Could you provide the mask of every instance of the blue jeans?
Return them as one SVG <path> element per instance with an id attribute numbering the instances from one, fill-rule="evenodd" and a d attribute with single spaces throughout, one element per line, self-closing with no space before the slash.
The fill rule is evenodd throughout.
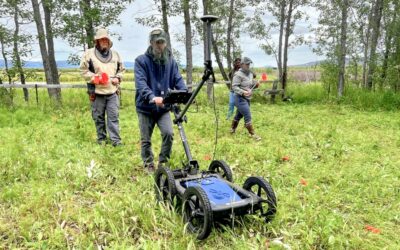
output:
<path id="1" fill-rule="evenodd" d="M 234 101 L 235 98 L 234 97 L 235 95 L 233 91 L 230 91 L 229 94 L 229 103 L 227 117 L 226 119 L 229 120 L 232 115 L 233 115 L 234 111 L 235 102 Z"/>
<path id="2" fill-rule="evenodd" d="M 245 124 L 247 124 L 251 123 L 252 118 L 251 117 L 250 104 L 250 100 L 249 100 L 244 97 L 243 97 L 236 94 L 235 95 L 234 97 L 235 105 L 237 108 L 236 114 L 234 118 L 235 121 L 240 121 L 240 119 L 244 117 Z"/>
<path id="3" fill-rule="evenodd" d="M 151 139 L 155 125 L 159 127 L 161 133 L 162 141 L 161 150 L 159 156 L 159 162 L 162 163 L 167 162 L 170 157 L 172 148 L 173 138 L 173 129 L 169 111 L 160 115 L 149 115 L 137 112 L 139 123 L 141 138 L 141 156 L 144 164 L 149 164 L 154 162 L 154 156 L 152 150 L 151 144 Z"/>

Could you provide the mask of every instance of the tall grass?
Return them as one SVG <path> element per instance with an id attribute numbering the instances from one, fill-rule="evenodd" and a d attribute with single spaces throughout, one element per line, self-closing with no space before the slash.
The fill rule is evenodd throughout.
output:
<path id="1" fill-rule="evenodd" d="M 322 104 L 335 103 L 347 105 L 360 110 L 383 110 L 392 111 L 399 110 L 400 106 L 400 93 L 396 93 L 390 90 L 384 90 L 370 91 L 351 86 L 348 86 L 345 90 L 344 96 L 339 101 L 335 93 L 329 93 L 318 83 L 314 84 L 309 84 L 305 85 L 299 84 L 293 84 L 289 85 L 288 93 L 293 99 L 294 103 L 313 104 L 320 103 Z"/>
<path id="2" fill-rule="evenodd" d="M 252 102 L 253 121 L 257 133 L 264 139 L 257 143 L 250 139 L 241 123 L 235 136 L 228 133 L 230 122 L 224 119 L 227 109 L 228 94 L 225 86 L 216 87 L 215 106 L 208 102 L 204 87 L 188 115 L 188 123 L 184 124 L 193 155 L 199 161 L 201 169 L 206 169 L 213 157 L 225 160 L 233 170 L 235 183 L 242 185 L 248 176 L 262 176 L 270 181 L 278 197 L 278 212 L 273 221 L 267 224 L 260 218 L 252 215 L 235 219 L 235 225 L 218 223 L 207 240 L 198 242 L 193 235 L 187 234 L 179 211 L 172 211 L 155 202 L 153 178 L 143 171 L 140 155 L 140 138 L 134 104 L 134 92 L 124 92 L 120 116 L 121 135 L 125 146 L 120 148 L 96 145 L 95 131 L 85 90 L 69 89 L 63 91 L 63 106 L 54 107 L 44 89 L 39 94 L 39 105 L 34 102 L 24 103 L 21 90 L 16 93 L 13 106 L 0 106 L 0 249 L 102 249 L 264 249 L 268 246 L 273 249 L 395 249 L 399 247 L 400 222 L 400 176 L 399 172 L 400 118 L 398 110 L 373 105 L 366 109 L 359 105 L 350 105 L 345 98 L 341 103 L 325 98 L 320 88 L 313 86 L 291 87 L 293 101 L 271 105 L 259 89 Z M 173 168 L 178 168 L 185 157 L 176 129 L 171 162 Z M 154 152 L 159 153 L 161 140 L 157 129 L 153 137 Z M 213 156 L 216 123 L 218 117 L 218 146 Z M 385 99 L 384 104 L 391 98 L 398 100 L 397 95 Z M 286 155 L 290 160 L 281 160 Z M 313 102 L 312 94 L 318 101 Z M 377 101 L 379 96 L 370 100 Z"/>

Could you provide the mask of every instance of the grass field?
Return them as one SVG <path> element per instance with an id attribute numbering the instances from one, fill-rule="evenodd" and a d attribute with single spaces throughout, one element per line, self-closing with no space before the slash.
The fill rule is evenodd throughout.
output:
<path id="1" fill-rule="evenodd" d="M 269 225 L 255 215 L 235 219 L 235 225 L 218 225 L 207 240 L 199 242 L 194 236 L 185 233 L 181 215 L 162 206 L 155 201 L 153 177 L 143 171 L 140 156 L 140 139 L 132 92 L 123 95 L 123 103 L 120 113 L 120 126 L 124 147 L 98 146 L 95 142 L 95 128 L 90 114 L 89 103 L 83 90 L 63 90 L 63 108 L 53 108 L 45 92 L 41 93 L 38 107 L 34 101 L 24 104 L 19 93 L 13 107 L 0 106 L 0 249 L 63 249 L 67 248 L 86 249 L 263 249 L 269 247 L 273 249 L 399 249 L 400 221 L 400 114 L 397 108 L 380 108 L 361 109 L 348 104 L 308 102 L 302 89 L 293 89 L 294 102 L 271 105 L 262 96 L 256 96 L 252 103 L 254 126 L 263 140 L 257 143 L 248 137 L 241 123 L 236 135 L 229 135 L 230 121 L 225 120 L 227 97 L 226 89 L 222 86 L 216 89 L 216 116 L 212 105 L 207 102 L 204 89 L 188 114 L 188 122 L 185 126 L 193 156 L 199 161 L 202 169 L 206 169 L 212 158 L 225 160 L 233 170 L 235 182 L 241 185 L 249 175 L 262 176 L 271 182 L 278 199 L 278 213 Z M 184 152 L 176 132 L 171 163 L 176 168 L 184 158 Z M 156 129 L 153 138 L 154 150 L 157 155 L 160 148 L 160 134 Z M 214 117 L 218 117 L 218 145 L 214 156 L 215 131 L 217 127 Z M 281 160 L 286 155 L 289 161 Z"/>

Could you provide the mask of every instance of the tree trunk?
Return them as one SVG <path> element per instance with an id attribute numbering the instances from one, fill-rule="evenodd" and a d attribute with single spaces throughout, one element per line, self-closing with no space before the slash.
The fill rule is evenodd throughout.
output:
<path id="1" fill-rule="evenodd" d="M 371 10 L 368 15 L 368 23 L 367 27 L 365 31 L 364 37 L 362 37 L 364 47 L 363 56 L 364 57 L 363 61 L 362 80 L 362 85 L 365 89 L 367 86 L 367 80 L 368 60 L 368 55 L 370 44 L 371 26 L 372 14 L 372 10 Z"/>
<path id="2" fill-rule="evenodd" d="M 91 0 L 82 0 L 78 3 L 80 4 L 80 9 L 82 13 L 83 19 L 85 20 L 85 24 L 86 40 L 87 48 L 92 48 L 95 46 L 94 41 L 95 32 L 94 29 L 94 23 L 90 11 L 91 13 Z"/>
<path id="3" fill-rule="evenodd" d="M 191 20 L 189 8 L 190 8 L 189 0 L 184 0 L 183 3 L 184 20 L 185 28 L 185 38 L 186 58 L 186 81 L 187 85 L 189 85 L 188 89 L 191 91 L 192 89 L 191 84 L 192 86 L 192 74 L 193 70 L 192 51 L 192 37 Z"/>
<path id="4" fill-rule="evenodd" d="M 283 84 L 282 79 L 283 79 L 282 70 L 282 53 L 283 35 L 284 31 L 285 15 L 286 0 L 282 0 L 281 2 L 280 9 L 280 28 L 279 33 L 278 52 L 278 57 L 277 64 L 279 77 L 279 81 Z"/>
<path id="5" fill-rule="evenodd" d="M 58 85 L 60 84 L 57 66 L 55 58 L 54 44 L 53 39 L 53 33 L 51 21 L 51 9 L 48 2 L 44 1 L 42 1 L 42 5 L 44 13 L 45 20 L 46 38 L 48 51 L 49 62 L 49 66 L 53 81 L 53 82 L 49 84 L 54 84 Z M 50 92 L 51 90 L 51 96 L 56 97 L 57 101 L 61 101 L 61 89 L 49 89 Z"/>
<path id="6" fill-rule="evenodd" d="M 5 48 L 7 42 L 6 41 L 7 38 L 3 37 L 3 35 L 6 36 L 6 33 L 2 34 L 0 34 L 0 39 L 1 51 L 3 58 L 4 62 L 5 72 L 7 76 L 9 84 L 13 83 L 12 82 L 12 79 L 9 70 L 8 61 L 6 53 Z M 12 91 L 8 92 L 5 88 L 0 88 L 0 94 L 3 95 L 5 103 L 12 105 L 12 100 L 13 96 L 12 95 Z M 0 78 L 0 84 L 3 84 L 3 81 L 1 77 Z"/>
<path id="7" fill-rule="evenodd" d="M 12 82 L 12 80 L 9 70 L 8 61 L 5 50 L 5 39 L 4 41 L 3 37 L 0 37 L 1 50 L 4 62 L 5 70 L 8 80 L 9 84 L 13 83 Z"/>
<path id="8" fill-rule="evenodd" d="M 367 63 L 368 59 L 369 43 L 369 31 L 367 35 L 366 33 L 366 38 L 365 36 L 366 42 L 364 44 L 363 58 L 362 69 L 362 85 L 365 89 L 367 85 L 367 76 L 366 78 L 367 72 Z"/>
<path id="9" fill-rule="evenodd" d="M 165 0 L 161 0 L 162 18 L 163 29 L 167 34 L 167 44 L 168 48 L 172 51 L 172 47 L 169 30 L 168 19 L 168 8 L 167 1 Z"/>
<path id="10" fill-rule="evenodd" d="M 44 71 L 47 84 L 50 84 L 54 82 L 54 81 L 52 77 L 52 73 L 49 65 L 50 65 L 48 53 L 46 44 L 46 40 L 45 37 L 46 37 L 42 21 L 40 11 L 38 0 L 31 0 L 33 9 L 35 23 L 37 28 L 39 44 L 40 49 L 43 62 Z M 53 96 L 53 92 L 48 89 L 49 96 L 52 98 L 57 99 L 57 96 Z"/>
<path id="11" fill-rule="evenodd" d="M 224 81 L 228 81 L 229 80 L 227 75 L 224 69 L 222 59 L 221 61 L 221 56 L 219 50 L 219 49 L 216 42 L 214 38 L 214 35 L 212 35 L 212 45 L 215 57 L 219 68 Z"/>
<path id="12" fill-rule="evenodd" d="M 232 55 L 231 51 L 232 39 L 232 28 L 233 24 L 234 6 L 235 0 L 230 0 L 229 14 L 228 18 L 227 37 L 227 60 L 228 72 L 231 72 L 232 68 Z"/>
<path id="13" fill-rule="evenodd" d="M 388 67 L 389 61 L 390 51 L 392 50 L 393 36 L 393 31 L 385 29 L 387 30 L 385 40 L 385 49 L 383 63 L 382 69 L 381 82 L 382 82 L 381 89 L 383 86 L 383 82 L 386 80 Z M 397 11 L 395 10 L 392 17 L 388 22 L 389 23 L 395 23 L 397 19 Z"/>
<path id="14" fill-rule="evenodd" d="M 346 53 L 347 31 L 347 24 L 348 12 L 349 4 L 348 0 L 343 0 L 341 8 L 342 8 L 341 31 L 341 35 L 339 53 L 339 58 L 338 56 L 339 61 L 338 63 L 339 67 L 338 86 L 338 96 L 339 100 L 343 95 L 345 82 L 345 71 Z"/>
<path id="15" fill-rule="evenodd" d="M 25 85 L 26 84 L 25 75 L 24 71 L 22 67 L 22 62 L 20 57 L 18 45 L 19 39 L 19 21 L 18 19 L 19 11 L 17 3 L 15 3 L 14 10 L 14 20 L 15 28 L 13 38 L 13 49 L 14 65 L 16 68 L 20 78 L 21 84 Z M 29 93 L 27 88 L 23 88 L 24 98 L 24 99 L 27 103 L 29 100 Z"/>
<path id="16" fill-rule="evenodd" d="M 354 65 L 355 63 L 355 74 L 354 72 L 355 76 L 355 80 L 354 78 L 355 82 L 358 82 L 358 60 L 356 57 L 355 61 Z"/>
<path id="17" fill-rule="evenodd" d="M 370 54 L 369 59 L 370 57 L 368 72 L 367 86 L 369 90 L 371 90 L 373 86 L 373 76 L 375 72 L 376 66 L 377 57 L 376 52 L 378 41 L 380 34 L 380 23 L 382 14 L 383 6 L 383 0 L 376 0 L 376 2 L 375 6 L 373 10 L 374 12 L 372 22 L 372 30 L 371 47 Z"/>
<path id="18" fill-rule="evenodd" d="M 291 34 L 292 33 L 291 20 L 293 9 L 293 1 L 295 0 L 290 0 L 289 3 L 288 11 L 286 19 L 285 35 L 283 57 L 282 79 L 282 86 L 283 92 L 282 97 L 284 96 L 286 91 L 287 85 L 287 70 L 288 50 L 288 43 L 289 37 Z"/>
<path id="19" fill-rule="evenodd" d="M 381 79 L 381 83 L 380 87 L 382 90 L 383 86 L 383 83 L 386 79 L 387 72 L 388 66 L 389 56 L 391 48 L 392 38 L 390 33 L 386 39 L 385 44 L 385 50 L 384 54 L 382 70 Z"/>

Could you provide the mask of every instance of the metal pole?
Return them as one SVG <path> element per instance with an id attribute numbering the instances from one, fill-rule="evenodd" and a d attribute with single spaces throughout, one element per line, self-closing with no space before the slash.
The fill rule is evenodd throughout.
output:
<path id="1" fill-rule="evenodd" d="M 35 89 L 36 95 L 37 107 L 38 105 L 38 89 L 37 84 L 35 84 Z"/>
<path id="2" fill-rule="evenodd" d="M 206 27 L 206 35 L 207 37 L 205 38 L 206 42 L 205 47 L 205 68 L 201 83 L 198 86 L 191 96 L 187 103 L 180 114 L 178 115 L 174 121 L 175 123 L 178 121 L 182 121 L 182 119 L 190 106 L 199 92 L 201 88 L 204 84 L 209 78 L 210 76 L 214 74 L 212 66 L 211 56 L 212 36 L 211 23 L 215 22 L 218 18 L 218 17 L 211 15 L 206 15 L 200 18 L 200 19 L 207 24 Z"/>

